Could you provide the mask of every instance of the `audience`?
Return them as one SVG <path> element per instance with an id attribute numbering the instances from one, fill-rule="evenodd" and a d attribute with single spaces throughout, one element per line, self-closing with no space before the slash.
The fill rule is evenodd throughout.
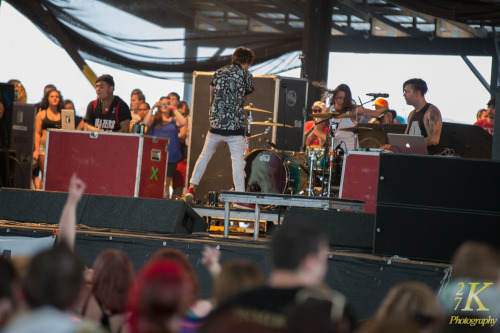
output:
<path id="1" fill-rule="evenodd" d="M 259 325 L 264 331 L 285 330 L 288 316 L 287 311 L 294 305 L 296 297 L 303 288 L 322 286 L 327 271 L 328 249 L 328 242 L 325 234 L 311 224 L 294 222 L 284 224 L 274 233 L 270 248 L 270 257 L 272 268 L 270 276 L 265 286 L 236 295 L 216 309 L 209 317 L 202 328 L 201 332 L 223 332 L 223 322 L 227 320 L 239 322 L 243 325 Z"/>
<path id="2" fill-rule="evenodd" d="M 61 111 L 64 106 L 62 97 L 59 91 L 52 89 L 47 92 L 41 104 L 43 106 L 47 105 L 46 108 L 39 111 L 36 116 L 35 126 L 34 147 L 33 158 L 39 162 L 41 177 L 39 181 L 35 180 L 35 187 L 38 189 L 42 189 L 43 180 L 45 163 L 47 132 L 48 129 L 61 128 Z"/>
<path id="3" fill-rule="evenodd" d="M 44 98 L 49 91 L 52 90 L 57 90 L 56 86 L 52 84 L 47 84 L 44 88 L 42 99 L 41 101 L 35 104 L 35 107 L 37 114 L 40 110 L 47 109 L 49 105 L 45 102 L 44 103 Z"/>
<path id="4" fill-rule="evenodd" d="M 119 97 L 114 95 L 115 85 L 114 79 L 111 75 L 105 74 L 97 78 L 95 82 L 97 99 L 88 103 L 86 115 L 84 119 L 85 123 L 85 130 L 90 131 L 108 131 L 130 133 L 130 126 L 131 114 L 128 105 Z"/>
<path id="5" fill-rule="evenodd" d="M 476 120 L 477 122 L 487 118 L 487 109 L 483 108 L 482 108 L 477 112 L 476 116 Z"/>
<path id="6" fill-rule="evenodd" d="M 182 156 L 180 161 L 177 163 L 177 167 L 172 180 L 173 194 L 174 197 L 181 198 L 186 184 L 186 180 L 187 160 L 189 141 L 190 119 L 190 110 L 188 104 L 184 101 L 179 102 L 177 110 L 185 117 L 186 123 L 179 131 L 179 138 L 180 148 Z"/>
<path id="7" fill-rule="evenodd" d="M 83 282 L 82 272 L 84 268 L 82 259 L 68 247 L 64 241 L 57 243 L 53 248 L 43 251 L 34 257 L 29 266 L 27 275 L 23 282 L 23 290 L 24 298 L 29 308 L 27 313 L 21 314 L 12 320 L 2 332 L 7 333 L 28 333 L 51 332 L 55 333 L 74 332 L 98 332 L 102 331 L 97 326 L 85 320 L 78 320 L 76 316 L 71 313 L 71 308 L 78 298 Z"/>
<path id="8" fill-rule="evenodd" d="M 18 301 L 16 298 L 15 291 L 13 290 L 18 290 L 21 282 L 15 269 L 11 261 L 4 258 L 0 257 L 0 332 L 7 325 L 16 311 L 18 306 Z"/>
<path id="9" fill-rule="evenodd" d="M 487 113 L 486 118 L 485 118 L 474 123 L 474 125 L 480 126 L 493 136 L 495 120 L 495 108 L 496 98 L 494 97 L 488 101 L 487 106 Z"/>
<path id="10" fill-rule="evenodd" d="M 93 273 L 91 281 L 90 293 L 87 297 L 81 310 L 82 316 L 99 324 L 104 328 L 114 333 L 126 332 L 125 328 L 126 316 L 126 305 L 128 294 L 134 280 L 134 270 L 131 261 L 123 251 L 114 249 L 105 249 L 97 257 L 93 266 Z"/>
<path id="11" fill-rule="evenodd" d="M 441 308 L 438 302 L 437 297 L 430 287 L 424 283 L 419 281 L 406 281 L 392 287 L 387 294 L 376 312 L 374 318 L 375 321 L 384 322 L 398 322 L 410 324 L 418 328 L 420 332 L 432 332 L 435 327 L 444 319 L 444 312 Z"/>
<path id="12" fill-rule="evenodd" d="M 169 333 L 179 332 L 180 320 L 187 307 L 188 299 L 186 295 L 186 275 L 181 266 L 176 262 L 163 259 L 149 262 L 145 266 L 139 273 L 136 282 L 129 299 L 128 311 L 130 312 L 130 333 Z"/>
<path id="13" fill-rule="evenodd" d="M 6 83 L 14 85 L 14 100 L 19 102 L 22 103 L 27 103 L 27 93 L 24 87 L 19 80 L 13 79 L 11 79 Z"/>
<path id="14" fill-rule="evenodd" d="M 153 107 L 146 115 L 143 122 L 149 129 L 150 136 L 151 135 L 169 139 L 169 149 L 166 184 L 169 186 L 171 182 L 177 167 L 177 163 L 181 160 L 182 156 L 179 140 L 179 130 L 186 125 L 186 121 L 179 111 L 175 110 L 169 97 L 162 97 L 159 101 L 154 104 Z M 158 111 L 153 115 L 151 111 L 158 107 Z M 166 197 L 169 198 L 169 193 L 167 190 Z"/>
<path id="15" fill-rule="evenodd" d="M 131 98 L 130 105 L 130 109 L 132 120 L 131 118 L 130 125 L 132 129 L 132 125 L 136 123 L 140 123 L 144 117 L 141 117 L 139 113 L 139 106 L 143 103 L 145 102 L 145 97 L 141 92 L 136 91 L 132 93 Z"/>
<path id="16" fill-rule="evenodd" d="M 465 312 L 468 317 L 487 317 L 500 318 L 500 288 L 497 286 L 500 281 L 500 251 L 492 246 L 487 244 L 474 241 L 467 241 L 460 246 L 455 252 L 452 258 L 452 278 L 444 287 L 439 296 L 439 300 L 447 315 L 463 316 Z M 489 311 L 461 311 L 466 307 L 466 301 L 471 292 L 477 294 L 480 301 L 488 307 Z M 461 303 L 457 305 L 457 293 L 463 296 Z M 472 308 L 477 309 L 481 306 L 473 301 Z M 474 283 L 477 287 L 473 287 Z"/>
<path id="17" fill-rule="evenodd" d="M 220 256 L 220 251 L 213 247 L 205 246 L 202 255 L 202 263 L 208 270 L 213 280 L 212 296 L 215 304 L 221 304 L 232 297 L 242 292 L 266 285 L 265 284 L 265 277 L 258 267 L 254 263 L 244 260 L 239 259 L 227 260 L 221 266 L 219 262 Z"/>
<path id="18" fill-rule="evenodd" d="M 193 267 L 184 253 L 178 249 L 162 248 L 155 252 L 149 262 L 156 262 L 162 260 L 168 260 L 180 266 L 183 272 L 183 280 L 185 283 L 186 311 L 183 315 L 181 323 L 181 332 L 196 332 L 205 320 L 209 313 L 213 310 L 214 306 L 211 301 L 200 299 L 201 292 L 196 274 Z"/>

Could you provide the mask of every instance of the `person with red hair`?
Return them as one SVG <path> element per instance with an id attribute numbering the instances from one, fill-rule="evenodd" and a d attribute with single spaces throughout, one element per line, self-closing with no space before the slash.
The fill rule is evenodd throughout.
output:
<path id="1" fill-rule="evenodd" d="M 197 275 L 196 274 L 193 267 L 185 253 L 178 249 L 168 248 L 161 248 L 153 254 L 150 260 L 152 262 L 167 260 L 177 264 L 183 269 L 183 276 L 185 283 L 185 294 L 187 307 L 183 315 L 180 325 L 181 332 L 186 333 L 190 333 L 197 332 L 203 323 L 214 308 L 214 304 L 210 301 L 205 299 L 201 299 L 201 293 Z"/>
<path id="2" fill-rule="evenodd" d="M 187 307 L 185 272 L 183 270 L 181 265 L 172 261 L 160 259 L 152 261 L 143 268 L 139 273 L 135 284 L 130 294 L 128 306 L 130 330 L 131 333 L 153 333 L 160 332 L 164 333 L 179 332 L 180 328 L 180 320 Z"/>

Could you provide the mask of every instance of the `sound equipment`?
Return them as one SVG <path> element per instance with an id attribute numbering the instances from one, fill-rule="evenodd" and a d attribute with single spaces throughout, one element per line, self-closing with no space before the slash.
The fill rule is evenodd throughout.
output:
<path id="1" fill-rule="evenodd" d="M 10 142 L 12 123 L 12 117 L 14 101 L 14 85 L 5 83 L 0 83 L 0 101 L 3 105 L 3 115 L 0 119 L 0 147 L 8 149 L 10 146 Z"/>
<path id="2" fill-rule="evenodd" d="M 363 123 L 358 125 L 364 128 L 370 128 L 373 130 L 364 130 L 359 132 L 358 137 L 359 148 L 379 148 L 385 144 L 389 143 L 387 136 L 387 133 L 395 133 L 400 134 L 405 132 L 406 125 L 398 124 L 369 124 Z"/>
<path id="3" fill-rule="evenodd" d="M 84 194 L 77 208 L 77 223 L 91 227 L 114 229 L 123 229 L 150 232 L 163 233 L 190 234 L 194 232 L 205 232 L 208 227 L 207 223 L 190 207 L 183 201 L 178 201 L 158 199 L 122 197 L 116 196 L 90 195 Z M 0 220 L 36 223 L 58 224 L 68 193 L 61 192 L 37 191 L 3 188 L 0 191 Z"/>
<path id="4" fill-rule="evenodd" d="M 89 199 L 86 208 L 82 217 L 81 224 L 91 227 L 101 227 L 142 231 L 159 233 L 190 234 L 194 232 L 203 232 L 207 231 L 208 227 L 207 223 L 188 205 L 184 201 L 141 198 L 120 197 L 112 196 L 92 195 Z"/>
<path id="5" fill-rule="evenodd" d="M 500 185 L 499 162 L 484 160 L 434 156 L 391 154 L 380 154 L 376 217 L 376 229 L 374 241 L 374 253 L 381 255 L 395 255 L 417 259 L 443 261 L 448 262 L 456 248 L 466 240 L 475 240 L 500 245 L 498 235 L 500 231 L 500 208 L 496 193 Z"/>
<path id="6" fill-rule="evenodd" d="M 29 104 L 14 102 L 12 123 L 12 127 L 10 144 L 10 148 L 15 151 L 15 166 L 15 177 L 13 187 L 27 189 L 31 188 L 32 168 L 33 158 L 34 136 L 36 112 L 36 108 L 34 104 Z"/>
<path id="7" fill-rule="evenodd" d="M 56 192 L 40 191 L 9 188 L 4 187 L 0 189 L 0 220 L 17 221 L 22 222 L 37 223 L 58 224 L 61 214 L 67 198 L 67 193 L 61 192 Z M 81 220 L 89 195 L 84 194 L 77 208 L 77 221 Z"/>
<path id="8" fill-rule="evenodd" d="M 460 157 L 470 158 L 491 159 L 493 136 L 479 126 L 444 122 L 443 124 L 440 141 L 437 148 L 440 153 L 447 148 L 451 149 Z"/>
<path id="9" fill-rule="evenodd" d="M 31 188 L 32 161 L 34 136 L 34 129 L 36 112 L 35 105 L 16 102 L 14 100 L 14 86 L 10 84 L 0 83 L 0 102 L 3 107 L 3 114 L 0 118 L 0 150 L 2 151 L 0 159 L 0 186 L 23 188 Z"/>
<path id="10" fill-rule="evenodd" d="M 275 75 L 263 76 L 254 75 L 253 79 L 255 91 L 246 97 L 246 105 L 253 104 L 254 108 L 268 111 L 272 113 L 252 111 L 252 122 L 259 122 L 269 121 L 293 126 L 284 130 L 279 126 L 272 126 L 267 134 L 256 137 L 249 140 L 249 151 L 260 148 L 266 148 L 269 141 L 279 149 L 292 150 L 299 150 L 303 144 L 304 114 L 307 92 L 307 80 L 281 77 Z M 187 183 L 191 177 L 196 162 L 202 150 L 209 127 L 208 117 L 210 92 L 210 84 L 213 72 L 198 72 L 193 73 L 193 90 L 191 106 L 191 127 L 189 140 L 190 144 L 188 152 Z M 201 201 L 208 202 L 208 192 L 213 191 L 229 190 L 233 184 L 230 154 L 227 144 L 221 144 L 215 152 L 197 189 L 197 196 Z M 250 127 L 250 136 L 262 133 L 266 130 L 266 126 L 254 125 Z"/>
<path id="11" fill-rule="evenodd" d="M 372 250 L 374 226 L 375 218 L 374 214 L 362 214 L 358 213 L 306 208 L 287 208 L 283 221 L 284 224 L 294 222 L 307 221 L 321 229 L 329 239 L 330 245 L 337 247 L 345 247 L 369 250 Z"/>

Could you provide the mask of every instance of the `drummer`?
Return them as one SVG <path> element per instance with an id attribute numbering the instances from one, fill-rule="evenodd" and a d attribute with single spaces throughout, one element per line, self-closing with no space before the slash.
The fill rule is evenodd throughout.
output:
<path id="1" fill-rule="evenodd" d="M 315 125 L 315 123 L 322 119 L 316 118 L 313 120 L 305 122 L 304 130 L 305 136 L 304 141 L 306 146 L 311 147 L 319 147 L 323 146 L 326 139 L 327 127 L 327 122 Z M 316 101 L 313 105 L 311 110 L 313 114 L 318 113 L 323 113 L 328 111 L 328 108 L 325 108 L 325 103 L 321 101 Z"/>

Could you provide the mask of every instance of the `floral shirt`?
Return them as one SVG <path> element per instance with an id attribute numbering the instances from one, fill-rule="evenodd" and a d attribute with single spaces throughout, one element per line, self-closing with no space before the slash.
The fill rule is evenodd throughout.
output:
<path id="1" fill-rule="evenodd" d="M 217 134 L 236 135 L 243 135 L 245 126 L 244 97 L 254 91 L 252 74 L 243 68 L 237 63 L 232 63 L 217 70 L 213 76 L 211 82 L 213 89 L 211 99 L 212 101 L 209 112 L 210 132 Z"/>

